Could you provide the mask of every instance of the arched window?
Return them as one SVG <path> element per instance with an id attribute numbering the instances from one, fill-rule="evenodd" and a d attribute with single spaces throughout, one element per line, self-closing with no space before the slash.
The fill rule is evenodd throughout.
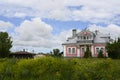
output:
<path id="1" fill-rule="evenodd" d="M 104 48 L 99 49 L 103 52 L 104 52 Z"/>
<path id="2" fill-rule="evenodd" d="M 71 48 L 68 48 L 68 53 L 71 54 Z"/>
<path id="3" fill-rule="evenodd" d="M 76 48 L 74 47 L 69 47 L 68 50 L 68 54 L 75 54 L 76 52 Z"/>
<path id="4" fill-rule="evenodd" d="M 75 51 L 75 48 L 72 48 L 72 52 L 74 55 Z"/>
<path id="5" fill-rule="evenodd" d="M 96 52 L 98 55 L 99 51 L 99 48 L 96 48 Z"/>

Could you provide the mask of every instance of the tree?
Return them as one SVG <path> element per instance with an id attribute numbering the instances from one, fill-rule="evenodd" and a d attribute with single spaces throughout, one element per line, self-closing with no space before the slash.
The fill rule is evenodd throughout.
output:
<path id="1" fill-rule="evenodd" d="M 120 39 L 119 37 L 117 41 L 116 39 L 113 43 L 107 43 L 106 48 L 108 53 L 108 57 L 115 59 L 120 59 Z"/>
<path id="2" fill-rule="evenodd" d="M 59 51 L 61 50 L 57 49 L 53 49 L 53 56 L 57 57 L 61 57 L 63 53 Z"/>
<path id="3" fill-rule="evenodd" d="M 101 49 L 98 54 L 98 58 L 104 58 L 103 51 Z"/>
<path id="4" fill-rule="evenodd" d="M 87 45 L 86 51 L 84 55 L 84 58 L 88 58 L 92 57 L 91 52 L 89 48 L 89 45 Z"/>
<path id="5" fill-rule="evenodd" d="M 12 46 L 11 36 L 10 38 L 7 32 L 0 32 L 0 57 L 3 58 L 7 57 L 8 56 L 10 52 L 10 49 Z"/>

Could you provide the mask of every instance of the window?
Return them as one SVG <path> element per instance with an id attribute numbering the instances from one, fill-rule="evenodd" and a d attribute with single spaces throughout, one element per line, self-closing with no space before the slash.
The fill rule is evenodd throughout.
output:
<path id="1" fill-rule="evenodd" d="M 74 48 L 68 48 L 68 54 L 75 54 L 76 53 L 76 49 Z"/>
<path id="2" fill-rule="evenodd" d="M 68 48 L 68 53 L 71 54 L 71 48 Z"/>
<path id="3" fill-rule="evenodd" d="M 99 53 L 99 48 L 96 48 L 96 53 Z"/>
<path id="4" fill-rule="evenodd" d="M 101 48 L 101 51 L 104 52 L 104 48 Z"/>
<path id="5" fill-rule="evenodd" d="M 75 51 L 75 48 L 72 48 L 72 52 L 74 55 Z"/>
<path id="6" fill-rule="evenodd" d="M 82 53 L 85 53 L 85 48 L 82 48 Z"/>

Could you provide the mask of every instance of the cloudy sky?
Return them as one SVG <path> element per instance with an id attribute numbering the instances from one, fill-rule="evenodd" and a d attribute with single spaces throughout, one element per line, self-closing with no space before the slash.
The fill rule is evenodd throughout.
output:
<path id="1" fill-rule="evenodd" d="M 53 50 L 51 49 L 58 48 L 62 51 L 62 46 L 61 44 L 65 41 L 68 36 L 71 36 L 71 30 L 76 28 L 79 32 L 80 31 L 87 27 L 92 31 L 98 30 L 103 33 L 109 34 L 109 32 L 114 39 L 120 36 L 120 1 L 118 0 L 0 0 L 0 31 L 7 31 L 12 38 L 13 42 L 13 47 L 10 51 L 19 51 L 23 49 L 27 49 L 25 50 L 32 52 L 34 49 L 34 52 L 49 52 Z"/>

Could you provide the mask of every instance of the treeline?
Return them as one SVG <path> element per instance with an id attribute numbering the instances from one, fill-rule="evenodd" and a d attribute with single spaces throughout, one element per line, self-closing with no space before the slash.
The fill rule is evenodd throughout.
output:
<path id="1" fill-rule="evenodd" d="M 33 59 L 0 59 L 0 80 L 120 80 L 120 60 L 104 59 L 79 59 L 75 58 L 69 59 L 59 58 L 47 57 L 43 57 L 45 58 Z"/>

